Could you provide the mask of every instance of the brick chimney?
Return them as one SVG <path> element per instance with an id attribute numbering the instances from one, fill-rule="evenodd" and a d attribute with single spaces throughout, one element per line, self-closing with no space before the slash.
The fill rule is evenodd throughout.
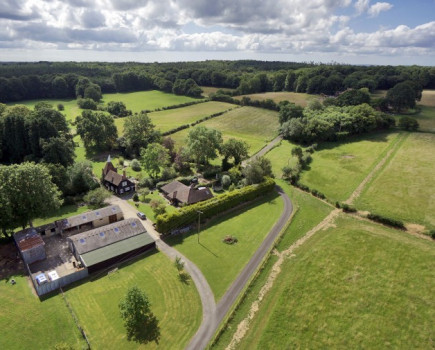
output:
<path id="1" fill-rule="evenodd" d="M 123 170 L 123 174 L 122 178 L 123 180 L 127 179 L 126 172 L 127 171 Z"/>

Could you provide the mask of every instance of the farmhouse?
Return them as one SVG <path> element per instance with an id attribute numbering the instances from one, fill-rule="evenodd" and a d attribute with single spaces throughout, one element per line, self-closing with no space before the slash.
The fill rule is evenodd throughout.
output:
<path id="1" fill-rule="evenodd" d="M 70 248 L 77 260 L 81 262 L 88 269 L 89 273 L 114 264 L 120 262 L 125 259 L 129 258 L 155 247 L 155 241 L 147 232 L 139 219 L 128 219 L 85 232 L 72 236 L 68 238 Z"/>
<path id="2" fill-rule="evenodd" d="M 110 159 L 110 155 L 109 155 L 105 166 L 102 170 L 102 181 L 104 186 L 109 190 L 117 194 L 122 194 L 130 192 L 135 191 L 135 185 L 132 181 L 127 178 L 125 170 L 124 170 L 122 175 L 117 173 L 117 170 L 112 163 Z"/>
<path id="3" fill-rule="evenodd" d="M 85 213 L 70 217 L 66 219 L 59 220 L 55 222 L 58 232 L 66 236 L 76 234 L 96 228 L 119 221 L 123 219 L 123 213 L 118 205 L 113 205 L 111 206 L 105 207 L 97 210 L 86 212 Z"/>
<path id="4" fill-rule="evenodd" d="M 173 203 L 174 205 L 185 204 L 189 205 L 212 198 L 213 196 L 209 188 L 203 187 L 195 188 L 194 185 L 187 186 L 180 182 L 176 180 L 160 188 L 165 197 Z"/>

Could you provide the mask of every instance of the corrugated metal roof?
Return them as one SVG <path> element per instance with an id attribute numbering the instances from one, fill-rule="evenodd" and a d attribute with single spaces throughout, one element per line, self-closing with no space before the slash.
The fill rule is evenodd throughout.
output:
<path id="1" fill-rule="evenodd" d="M 101 248 L 81 255 L 81 257 L 86 267 L 94 265 L 100 262 L 105 261 L 112 258 L 144 246 L 151 244 L 154 240 L 147 232 L 140 234 L 106 246 Z"/>
<path id="2" fill-rule="evenodd" d="M 35 228 L 31 227 L 24 230 L 18 232 L 14 234 L 14 238 L 20 251 L 25 251 L 41 245 L 45 245 L 45 244 L 42 238 L 37 232 Z"/>
<path id="3" fill-rule="evenodd" d="M 58 221 L 61 223 L 62 228 L 67 228 L 85 224 L 91 222 L 95 220 L 101 219 L 115 214 L 122 213 L 121 208 L 117 205 L 110 206 L 87 212 Z"/>
<path id="4" fill-rule="evenodd" d="M 73 243 L 78 254 L 84 254 L 111 244 L 137 235 L 146 232 L 146 230 L 139 219 L 131 218 L 100 227 L 95 229 L 71 236 L 69 238 Z"/>

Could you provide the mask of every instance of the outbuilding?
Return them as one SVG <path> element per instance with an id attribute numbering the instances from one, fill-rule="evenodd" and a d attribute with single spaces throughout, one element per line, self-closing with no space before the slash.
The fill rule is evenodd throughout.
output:
<path id="1" fill-rule="evenodd" d="M 14 234 L 14 239 L 21 255 L 23 259 L 26 264 L 31 264 L 37 261 L 44 260 L 46 257 L 45 244 L 40 234 L 36 230 L 35 228 L 31 227 L 24 230 L 18 232 Z"/>

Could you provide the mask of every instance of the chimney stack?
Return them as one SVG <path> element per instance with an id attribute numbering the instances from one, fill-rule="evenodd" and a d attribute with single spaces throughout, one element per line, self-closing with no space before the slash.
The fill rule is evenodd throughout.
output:
<path id="1" fill-rule="evenodd" d="M 126 172 L 127 171 L 123 170 L 123 177 L 122 177 L 124 180 L 127 179 Z"/>

